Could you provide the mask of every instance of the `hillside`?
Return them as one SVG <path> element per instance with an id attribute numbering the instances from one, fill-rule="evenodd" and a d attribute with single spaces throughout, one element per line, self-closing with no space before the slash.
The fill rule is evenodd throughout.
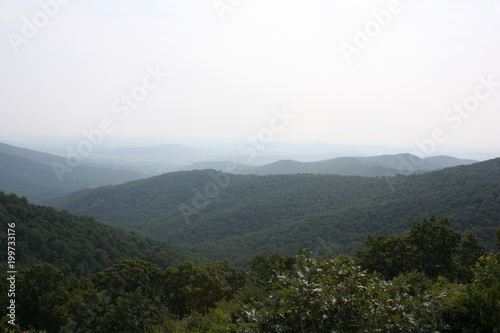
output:
<path id="1" fill-rule="evenodd" d="M 12 155 L 45 165 L 50 165 L 52 162 L 57 161 L 62 163 L 64 161 L 61 157 L 46 153 L 24 148 L 18 147 L 11 145 L 0 143 L 0 153 L 4 153 Z"/>
<path id="2" fill-rule="evenodd" d="M 8 193 L 15 193 L 21 196 L 26 196 L 31 202 L 40 203 L 47 199 L 59 196 L 81 189 L 106 185 L 115 185 L 146 177 L 145 175 L 138 172 L 125 170 L 116 170 L 109 168 L 85 165 L 81 165 L 64 174 L 61 181 L 58 177 L 51 164 L 54 162 L 58 162 L 65 166 L 65 160 L 57 156 L 4 144 L 0 144 L 0 191 Z"/>
<path id="3" fill-rule="evenodd" d="M 319 252 L 330 250 L 347 253 L 360 249 L 367 234 L 391 234 L 404 232 L 413 221 L 432 215 L 449 216 L 458 230 L 472 229 L 488 247 L 493 247 L 495 229 L 500 227 L 500 158 L 493 160 L 416 175 L 388 177 L 366 177 L 327 175 L 279 175 L 267 176 L 223 174 L 208 170 L 170 173 L 148 179 L 73 193 L 53 201 L 53 205 L 76 214 L 91 215 L 107 223 L 136 230 L 180 245 L 196 253 L 202 253 L 213 259 L 228 258 L 235 262 L 241 262 L 260 250 L 273 250 L 288 254 L 293 253 L 300 245 Z"/>
<path id="4" fill-rule="evenodd" d="M 164 267 L 178 264 L 184 260 L 191 259 L 196 259 L 196 257 L 158 240 L 143 237 L 134 232 L 127 232 L 101 223 L 90 217 L 78 217 L 65 212 L 59 212 L 53 208 L 30 204 L 25 198 L 20 198 L 13 194 L 9 195 L 0 192 L 0 220 L 5 224 L 16 223 L 14 228 L 16 237 L 16 261 L 17 269 L 21 271 L 35 263 L 45 262 L 58 266 L 68 266 L 74 274 L 81 276 L 88 275 L 110 267 L 118 261 L 128 259 L 139 259 L 151 262 Z M 2 230 L 0 236 L 6 240 L 7 225 Z M 1 255 L 2 262 L 6 263 L 7 251 L 3 251 Z"/>

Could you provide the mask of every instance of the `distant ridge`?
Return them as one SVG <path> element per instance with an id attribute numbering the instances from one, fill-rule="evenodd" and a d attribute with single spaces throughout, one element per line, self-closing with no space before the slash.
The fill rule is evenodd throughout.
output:
<path id="1" fill-rule="evenodd" d="M 2 143 L 0 143 L 0 152 L 5 153 L 29 160 L 35 162 L 46 165 L 50 165 L 52 163 L 56 161 L 64 164 L 64 159 L 58 156 L 46 153 L 24 148 L 14 146 Z"/>
<path id="2" fill-rule="evenodd" d="M 460 159 L 448 156 L 439 156 L 424 158 L 420 158 L 414 155 L 408 154 L 397 154 L 395 155 L 385 155 L 369 157 L 339 157 L 313 162 L 303 162 L 287 159 L 282 160 L 261 166 L 254 166 L 241 164 L 237 173 L 244 174 L 267 175 L 290 174 L 301 174 L 305 173 L 316 174 L 330 174 L 373 177 L 392 176 L 398 174 L 408 174 L 432 171 L 454 166 L 471 164 L 478 161 L 466 159 Z M 226 172 L 228 161 L 224 162 L 201 162 L 189 165 L 180 170 L 194 170 L 213 169 Z"/>
<path id="3" fill-rule="evenodd" d="M 446 156 L 442 156 L 426 158 L 422 158 L 409 154 L 398 154 L 396 155 L 385 155 L 370 157 L 342 157 L 314 162 L 300 162 L 288 160 L 279 161 L 271 164 L 242 171 L 243 174 L 271 175 L 272 174 L 296 174 L 301 173 L 324 174 L 353 175 L 373 177 L 390 176 L 398 174 L 407 174 L 438 170 L 447 167 L 472 164 L 478 161 L 467 160 Z"/>
<path id="4" fill-rule="evenodd" d="M 59 196 L 81 189 L 106 185 L 114 185 L 147 177 L 139 172 L 124 170 L 116 170 L 108 168 L 84 165 L 72 169 L 71 172 L 65 173 L 61 182 L 51 165 L 54 162 L 65 164 L 65 160 L 58 156 L 4 144 L 0 144 L 0 190 L 9 193 L 14 193 L 20 196 L 24 196 L 34 203 L 41 203 L 48 199 Z"/>

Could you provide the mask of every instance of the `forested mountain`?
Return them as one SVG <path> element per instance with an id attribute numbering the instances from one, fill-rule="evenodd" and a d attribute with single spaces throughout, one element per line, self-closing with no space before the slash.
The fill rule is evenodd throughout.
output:
<path id="1" fill-rule="evenodd" d="M 396 168 L 391 168 L 380 165 L 373 164 L 362 161 L 358 158 L 352 157 L 343 157 L 325 161 L 313 162 L 304 163 L 290 160 L 283 160 L 267 165 L 250 169 L 244 170 L 240 173 L 245 174 L 267 175 L 286 174 L 302 174 L 306 173 L 319 174 L 353 175 L 373 177 L 374 176 L 393 175 L 400 174 L 413 173 L 406 170 L 399 170 Z"/>
<path id="2" fill-rule="evenodd" d="M 6 239 L 7 224 L 16 224 L 9 229 L 15 230 L 16 242 L 16 262 L 17 270 L 22 271 L 33 264 L 45 262 L 61 267 L 69 267 L 74 274 L 82 276 L 100 271 L 111 266 L 120 260 L 131 259 L 139 259 L 148 261 L 164 267 L 177 264 L 185 260 L 198 258 L 177 248 L 160 241 L 141 236 L 134 232 L 128 232 L 101 223 L 90 217 L 78 217 L 65 212 L 59 212 L 53 208 L 30 204 L 25 198 L 20 198 L 13 194 L 8 195 L 0 192 L 0 220 L 5 226 L 0 232 L 1 239 Z M 0 256 L 3 264 L 7 263 L 7 251 L 3 251 Z"/>
<path id="3" fill-rule="evenodd" d="M 106 185 L 114 185 L 124 183 L 133 180 L 144 178 L 144 174 L 138 172 L 125 170 L 117 170 L 109 168 L 85 165 L 80 165 L 73 168 L 67 168 L 61 175 L 55 170 L 51 163 L 57 162 L 61 166 L 66 166 L 66 161 L 62 157 L 8 145 L 4 144 L 0 144 L 0 191 L 8 193 L 15 193 L 21 196 L 25 196 L 33 202 L 39 203 L 46 199 L 66 194 L 81 189 Z"/>
<path id="4" fill-rule="evenodd" d="M 76 214 L 91 215 L 106 223 L 128 228 L 180 245 L 196 253 L 201 253 L 213 259 L 227 258 L 239 264 L 261 250 L 272 250 L 290 254 L 301 246 L 320 252 L 332 251 L 350 253 L 360 249 L 367 234 L 395 234 L 407 230 L 413 221 L 432 215 L 449 216 L 455 228 L 462 231 L 472 229 L 489 248 L 493 246 L 495 229 L 500 226 L 500 158 L 484 162 L 416 175 L 388 177 L 366 177 L 327 175 L 275 175 L 271 176 L 235 175 L 208 170 L 172 173 L 119 185 L 79 191 L 54 200 L 51 204 Z"/>

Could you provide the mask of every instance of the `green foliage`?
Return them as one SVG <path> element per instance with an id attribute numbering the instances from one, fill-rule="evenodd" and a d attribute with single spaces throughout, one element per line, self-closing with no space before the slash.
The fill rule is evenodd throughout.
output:
<path id="1" fill-rule="evenodd" d="M 6 195 L 0 191 L 0 216 L 3 223 L 15 223 L 17 256 L 16 264 L 21 271 L 35 263 L 47 262 L 60 267 L 68 266 L 73 274 L 80 276 L 87 276 L 111 266 L 118 260 L 131 259 L 140 259 L 149 261 L 164 267 L 182 262 L 187 259 L 197 260 L 194 256 L 159 241 L 150 239 L 140 236 L 136 233 L 129 233 L 103 224 L 90 217 L 78 217 L 65 212 L 60 212 L 50 207 L 39 206 L 30 204 L 25 198 L 19 198 L 15 195 Z M 7 251 L 2 251 L 0 258 L 5 264 Z M 0 233 L 5 235 L 6 229 L 2 229 Z"/>
<path id="2" fill-rule="evenodd" d="M 439 277 L 432 287 L 433 294 L 444 295 L 438 299 L 437 304 L 441 318 L 446 324 L 446 328 L 445 332 L 464 332 L 462 333 L 489 332 L 482 327 L 480 319 L 480 312 L 468 294 L 466 285 L 450 283 L 445 277 Z"/>
<path id="3" fill-rule="evenodd" d="M 497 250 L 499 250 L 500 252 L 500 230 L 499 228 L 496 232 L 496 244 Z"/>
<path id="4" fill-rule="evenodd" d="M 94 275 L 92 280 L 98 289 L 105 292 L 108 297 L 113 301 L 123 293 L 130 293 L 140 289 L 142 294 L 153 299 L 156 296 L 161 296 L 165 278 L 164 273 L 158 266 L 148 262 L 136 260 L 126 260 L 119 262 L 114 266 Z"/>
<path id="5" fill-rule="evenodd" d="M 420 293 L 410 294 L 410 286 L 402 279 L 391 282 L 380 280 L 377 276 L 369 274 L 360 268 L 352 258 L 340 256 L 319 260 L 305 252 L 301 252 L 297 257 L 297 263 L 294 271 L 278 274 L 275 283 L 275 288 L 267 300 L 266 307 L 262 309 L 252 309 L 247 312 L 249 319 L 258 323 L 260 331 L 269 332 L 358 332 L 362 331 L 375 332 L 419 332 L 436 330 L 441 324 L 434 304 L 435 298 L 432 294 Z"/>
<path id="6" fill-rule="evenodd" d="M 497 254 L 483 257 L 473 270 L 474 276 L 472 283 L 468 285 L 468 293 L 473 303 L 480 311 L 481 323 L 486 327 L 492 330 L 496 333 L 500 332 L 500 254 Z"/>
<path id="7" fill-rule="evenodd" d="M 92 324 L 93 332 L 122 332 L 126 333 L 147 332 L 151 330 L 154 326 L 161 322 L 163 317 L 167 312 L 157 298 L 150 298 L 145 295 L 140 288 L 134 291 L 122 293 L 110 303 L 106 304 L 106 310 L 96 316 L 95 323 Z"/>
<path id="8" fill-rule="evenodd" d="M 260 284 L 266 286 L 274 279 L 279 272 L 288 272 L 292 271 L 295 267 L 296 263 L 296 258 L 289 256 L 283 256 L 276 253 L 272 253 L 268 251 L 264 253 L 259 254 L 249 261 L 249 266 L 251 270 L 254 274 L 254 280 L 256 284 Z"/>
<path id="9" fill-rule="evenodd" d="M 445 276 L 457 278 L 464 282 L 471 279 L 470 267 L 486 252 L 476 236 L 470 232 L 464 238 L 455 230 L 450 227 L 450 223 L 447 218 L 437 219 L 433 216 L 419 222 L 415 222 L 408 233 L 398 236 L 368 236 L 365 242 L 367 250 L 357 252 L 362 266 L 371 271 L 377 271 L 387 278 L 392 278 L 402 272 L 418 271 L 429 277 Z"/>
<path id="10" fill-rule="evenodd" d="M 453 256 L 457 249 L 461 238 L 459 233 L 450 227 L 450 222 L 446 217 L 438 220 L 434 217 L 414 223 L 407 236 L 407 243 L 409 246 L 409 251 L 407 252 L 409 264 L 412 269 L 416 269 L 428 276 L 433 277 L 451 274 L 453 270 Z"/>
<path id="11" fill-rule="evenodd" d="M 67 291 L 69 270 L 59 270 L 48 264 L 34 265 L 27 271 L 19 285 L 20 287 L 18 300 L 21 305 L 19 311 L 20 325 L 25 326 L 30 323 L 25 321 L 29 318 L 30 322 L 37 322 L 40 329 L 45 329 L 49 332 L 56 332 L 58 328 L 65 324 L 67 316 L 64 306 L 69 300 L 69 295 Z M 51 304 L 51 308 L 40 306 L 43 304 Z"/>
<path id="12" fill-rule="evenodd" d="M 171 311 L 180 317 L 192 314 L 193 312 L 205 314 L 218 302 L 225 299 L 230 299 L 244 284 L 245 278 L 241 272 L 229 266 L 228 262 L 214 263 L 209 263 L 204 266 L 197 266 L 190 262 L 185 262 L 177 267 L 171 267 L 166 270 L 166 281 L 169 307 Z"/>
<path id="13" fill-rule="evenodd" d="M 156 333 L 168 333 L 172 332 L 181 333 L 253 333 L 257 333 L 256 324 L 239 322 L 235 318 L 235 314 L 241 311 L 242 304 L 236 301 L 225 301 L 225 300 L 218 303 L 216 307 L 212 309 L 204 316 L 196 312 L 180 320 L 173 318 L 167 318 L 161 326 L 157 327 L 154 331 Z"/>
<path id="14" fill-rule="evenodd" d="M 363 267 L 371 271 L 376 271 L 388 278 L 392 278 L 406 270 L 408 258 L 408 251 L 405 237 L 398 236 L 376 236 L 368 235 L 365 244 L 368 250 L 362 251 L 358 251 L 358 256 Z"/>
<path id="15" fill-rule="evenodd" d="M 72 331 L 70 328 L 76 325 L 82 326 L 93 317 L 91 309 L 94 301 L 98 296 L 96 291 L 88 279 L 83 278 L 79 280 L 69 277 L 69 269 L 59 269 L 45 263 L 32 266 L 17 282 L 18 290 L 16 301 L 18 308 L 17 314 L 19 325 L 26 328 L 32 328 L 49 332 Z"/>
<path id="16" fill-rule="evenodd" d="M 16 300 L 19 330 L 54 332 L 93 332 L 100 333 L 123 332 L 197 332 L 201 333 L 244 332 L 449 332 L 496 332 L 499 323 L 500 275 L 499 254 L 484 256 L 474 268 L 471 282 L 467 285 L 454 283 L 443 277 L 432 279 L 418 271 L 402 273 L 391 279 L 384 279 L 379 275 L 363 269 L 357 259 L 343 255 L 319 258 L 301 248 L 297 256 L 289 257 L 268 253 L 256 256 L 247 269 L 237 269 L 224 262 L 212 262 L 202 265 L 187 262 L 165 269 L 148 262 L 137 260 L 121 261 L 111 267 L 88 278 L 74 278 L 68 268 L 60 269 L 47 263 L 33 265 L 17 280 L 18 296 Z M 3 316 L 0 326 L 6 332 L 11 328 Z M 3 293 L 0 297 L 2 307 L 8 301 Z M 5 288 L 7 279 L 0 284 Z"/>
<path id="17" fill-rule="evenodd" d="M 478 259 L 485 255 L 486 255 L 486 249 L 481 245 L 479 240 L 477 236 L 471 232 L 468 232 L 462 239 L 457 250 L 455 262 L 455 273 L 459 280 L 467 282 L 471 281 L 473 277 L 473 273 L 471 269 L 477 263 Z"/>

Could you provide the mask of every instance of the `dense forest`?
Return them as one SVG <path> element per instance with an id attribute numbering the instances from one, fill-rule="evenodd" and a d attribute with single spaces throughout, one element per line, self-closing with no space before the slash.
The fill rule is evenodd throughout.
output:
<path id="1" fill-rule="evenodd" d="M 432 215 L 449 217 L 458 231 L 472 230 L 488 249 L 494 249 L 494 233 L 500 222 L 500 158 L 470 165 L 453 167 L 424 174 L 388 177 L 369 177 L 307 174 L 259 176 L 253 175 L 236 175 L 207 170 L 172 173 L 119 185 L 81 191 L 50 201 L 55 207 L 77 214 L 91 215 L 103 222 L 137 231 L 142 234 L 158 238 L 214 260 L 228 259 L 231 263 L 244 264 L 257 252 L 268 250 L 291 256 L 300 246 L 319 254 L 333 251 L 352 255 L 362 248 L 367 234 L 380 235 L 392 235 L 406 232 L 413 222 Z"/>
<path id="2" fill-rule="evenodd" d="M 13 319 L 2 314 L 0 326 L 4 332 L 19 332 L 27 330 L 40 332 L 213 332 L 483 332 L 500 332 L 500 253 L 486 250 L 474 233 L 461 233 L 454 229 L 449 219 L 430 216 L 412 224 L 407 232 L 396 235 L 369 235 L 364 242 L 366 246 L 354 256 L 332 253 L 320 255 L 299 248 L 296 255 L 286 256 L 269 252 L 257 254 L 243 266 L 235 267 L 226 262 L 194 262 L 178 251 L 173 258 L 171 250 L 163 244 L 105 226 L 88 217 L 78 217 L 46 207 L 35 206 L 16 196 L 0 194 L 1 220 L 15 225 L 17 231 L 19 260 L 26 268 L 16 276 L 15 299 L 16 309 L 15 326 L 8 323 Z M 1 277 L 2 290 L 9 290 L 9 274 Z M 5 310 L 8 305 L 7 293 L 1 293 L 0 303 Z M 500 250 L 500 230 L 496 231 L 496 246 Z M 58 248 L 62 243 L 68 248 Z"/>
<path id="3" fill-rule="evenodd" d="M 109 267 L 120 260 L 131 259 L 138 259 L 148 261 L 163 267 L 174 265 L 186 260 L 199 261 L 197 257 L 160 241 L 143 237 L 132 231 L 128 232 L 100 223 L 93 218 L 84 216 L 78 217 L 65 212 L 60 212 L 53 208 L 30 204 L 26 198 L 20 198 L 13 194 L 9 195 L 0 192 L 0 220 L 3 224 L 1 232 L 2 239 L 7 239 L 6 232 L 6 226 L 11 223 L 15 224 L 17 254 L 16 259 L 18 270 L 22 271 L 37 263 L 47 262 L 57 266 L 67 266 L 75 276 L 83 276 L 98 272 Z M 7 261 L 7 251 L 1 251 L 0 256 L 3 266 Z"/>

